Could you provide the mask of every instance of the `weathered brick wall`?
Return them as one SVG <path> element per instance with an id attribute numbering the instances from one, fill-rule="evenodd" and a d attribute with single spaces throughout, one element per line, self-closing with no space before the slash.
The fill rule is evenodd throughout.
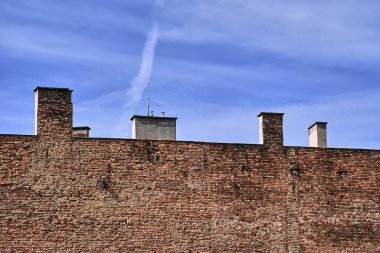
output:
<path id="1" fill-rule="evenodd" d="M 40 117 L 57 117 L 53 122 L 66 122 L 62 129 L 54 123 L 56 136 L 45 133 L 50 127 L 42 128 L 38 136 L 22 136 L 0 135 L 0 252 L 233 252 L 380 252 L 380 151 L 289 147 L 282 147 L 282 116 L 270 114 L 268 119 L 278 125 L 269 132 L 277 141 L 259 145 L 225 144 L 190 142 L 126 140 L 122 139 L 70 138 L 68 134 L 71 118 L 66 112 L 51 114 L 47 110 L 41 112 Z M 60 107 L 54 112 L 58 112 L 64 107 L 70 108 L 71 101 L 47 105 Z"/>
<path id="2" fill-rule="evenodd" d="M 313 252 L 380 252 L 380 152 L 367 150 L 333 149 L 288 148 L 288 159 L 293 162 L 295 167 L 300 168 L 300 174 L 294 181 L 295 194 L 297 198 L 300 241 L 300 247 L 302 251 Z"/>
<path id="3" fill-rule="evenodd" d="M 65 88 L 46 88 L 38 87 L 35 89 L 36 101 L 36 127 L 37 133 L 40 138 L 50 138 L 55 139 L 59 137 L 62 138 L 72 138 L 73 110 L 71 100 L 71 96 L 72 90 Z"/>

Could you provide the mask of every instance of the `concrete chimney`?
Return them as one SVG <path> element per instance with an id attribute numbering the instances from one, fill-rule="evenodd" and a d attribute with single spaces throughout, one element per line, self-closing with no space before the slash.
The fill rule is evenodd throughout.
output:
<path id="1" fill-rule="evenodd" d="M 89 136 L 89 131 L 91 130 L 90 127 L 86 126 L 81 126 L 77 127 L 73 127 L 73 137 L 78 138 L 88 138 Z"/>
<path id="2" fill-rule="evenodd" d="M 259 143 L 264 145 L 271 146 L 283 146 L 283 113 L 262 112 L 258 115 L 259 119 Z"/>
<path id="3" fill-rule="evenodd" d="M 176 140 L 176 122 L 177 118 L 173 117 L 165 117 L 145 116 L 135 115 L 131 118 L 132 124 L 132 138 L 135 139 L 163 140 Z"/>
<path id="4" fill-rule="evenodd" d="M 316 122 L 308 128 L 308 135 L 309 143 L 309 147 L 315 147 L 326 148 L 327 146 L 327 132 L 326 130 L 327 122 Z"/>

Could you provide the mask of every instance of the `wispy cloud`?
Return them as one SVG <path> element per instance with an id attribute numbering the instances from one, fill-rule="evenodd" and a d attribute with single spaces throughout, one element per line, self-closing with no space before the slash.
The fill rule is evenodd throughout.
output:
<path id="1" fill-rule="evenodd" d="M 159 24 L 154 20 L 152 27 L 147 37 L 144 48 L 142 52 L 142 58 L 138 74 L 133 80 L 130 87 L 127 92 L 128 100 L 126 104 L 127 108 L 139 102 L 142 98 L 143 93 L 150 81 L 154 62 L 156 47 L 158 41 L 159 33 Z M 154 18 L 157 19 L 166 3 L 166 0 L 156 0 L 154 10 Z"/>
<path id="2" fill-rule="evenodd" d="M 355 148 L 362 147 L 378 149 L 379 133 L 374 129 L 378 129 L 380 124 L 376 115 L 378 115 L 380 110 L 376 102 L 380 99 L 380 95 L 376 90 L 365 92 L 357 92 L 349 94 L 331 96 L 319 99 L 302 104 L 279 106 L 272 107 L 259 105 L 245 108 L 228 106 L 220 107 L 210 103 L 209 105 L 199 104 L 195 105 L 191 108 L 180 108 L 176 111 L 177 115 L 183 115 L 178 122 L 178 139 L 183 140 L 194 140 L 218 142 L 253 143 L 258 143 L 258 120 L 256 116 L 260 111 L 272 111 L 285 113 L 284 120 L 284 135 L 285 145 L 308 146 L 308 139 L 307 128 L 316 121 L 328 121 L 328 147 L 348 147 Z"/>
<path id="3" fill-rule="evenodd" d="M 162 26 L 161 37 L 163 43 L 167 40 L 179 42 L 180 41 L 199 43 L 211 42 L 216 43 L 225 43 L 243 46 L 249 48 L 272 51 L 277 54 L 289 56 L 304 60 L 310 60 L 333 61 L 345 64 L 349 61 L 366 60 L 379 61 L 380 49 L 377 42 L 378 26 L 374 18 L 379 6 L 375 5 L 363 5 L 355 1 L 325 1 L 309 2 L 296 1 L 286 4 L 281 1 L 253 1 L 238 0 L 234 1 L 216 1 L 217 4 L 206 1 L 194 1 L 190 3 L 169 5 L 165 13 L 171 14 L 170 22 L 175 18 L 177 25 Z"/>
<path id="4" fill-rule="evenodd" d="M 78 34 L 68 32 L 54 33 L 50 31 L 45 31 L 34 26 L 7 25 L 7 29 L 0 29 L 0 48 L 6 50 L 10 54 L 26 59 L 36 59 L 40 60 L 44 59 L 51 61 L 58 58 L 61 61 L 66 60 L 86 62 L 93 64 L 95 63 L 120 64 L 120 62 L 126 62 L 131 63 L 134 56 L 130 53 L 127 57 L 120 55 L 120 51 L 113 51 L 106 49 L 97 43 L 94 43 L 94 38 L 91 39 Z"/>
<path id="5" fill-rule="evenodd" d="M 159 24 L 156 22 L 167 0 L 156 0 L 154 7 L 154 18 L 153 24 L 150 30 L 146 39 L 144 47 L 142 51 L 140 67 L 139 68 L 138 73 L 132 81 L 127 91 L 127 100 L 124 104 L 122 115 L 119 119 L 118 123 L 113 127 L 111 135 L 114 136 L 120 136 L 120 132 L 125 137 L 125 128 L 128 124 L 130 115 L 135 113 L 134 108 L 142 99 L 145 90 L 148 86 L 151 80 L 154 61 L 155 59 L 156 47 L 158 42 L 159 36 Z"/>
<path id="6" fill-rule="evenodd" d="M 148 85 L 150 81 L 154 61 L 156 45 L 158 40 L 159 27 L 157 23 L 155 22 L 152 27 L 148 35 L 142 54 L 142 58 L 140 68 L 137 76 L 133 80 L 130 87 L 127 92 L 128 99 L 126 105 L 128 107 L 134 105 L 140 101 L 142 97 L 143 93 L 145 89 Z"/>
<path id="7" fill-rule="evenodd" d="M 378 147 L 379 135 L 375 129 L 379 127 L 379 88 L 380 37 L 378 17 L 380 2 L 369 0 L 367 6 L 355 0 L 292 1 L 288 4 L 281 1 L 240 0 L 228 1 L 222 0 L 206 1 L 202 0 L 184 1 L 151 0 L 131 1 L 122 0 L 64 1 L 57 4 L 50 1 L 3 1 L 0 5 L 0 85 L 3 91 L 11 91 L 10 95 L 0 96 L 2 112 L 0 132 L 33 133 L 33 123 L 17 125 L 9 119 L 16 114 L 21 119 L 29 118 L 33 121 L 33 98 L 29 94 L 36 84 L 74 88 L 75 124 L 90 124 L 94 136 L 129 137 L 130 115 L 146 112 L 144 98 L 148 93 L 153 99 L 153 107 L 178 117 L 178 139 L 212 141 L 257 143 L 257 113 L 261 111 L 274 111 L 285 112 L 285 144 L 290 145 L 307 145 L 307 127 L 315 120 L 329 120 L 329 146 Z M 14 104 L 14 94 L 30 104 Z"/>
<path id="8" fill-rule="evenodd" d="M 164 7 L 167 1 L 168 0 L 156 0 L 155 4 L 156 8 L 157 11 L 157 7 L 159 9 Z"/>

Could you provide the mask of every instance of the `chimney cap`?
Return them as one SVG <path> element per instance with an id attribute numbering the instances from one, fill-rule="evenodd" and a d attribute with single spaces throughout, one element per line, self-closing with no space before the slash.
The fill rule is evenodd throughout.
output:
<path id="1" fill-rule="evenodd" d="M 264 115 L 269 115 L 267 114 L 272 115 L 276 115 L 283 116 L 284 114 L 285 113 L 270 112 L 260 112 L 257 117 L 260 117 Z"/>
<path id="2" fill-rule="evenodd" d="M 322 122 L 318 121 L 316 122 L 309 127 L 308 129 L 310 129 L 316 125 L 326 125 L 329 123 L 327 122 Z"/>
<path id="3" fill-rule="evenodd" d="M 37 86 L 34 90 L 35 93 L 37 90 L 42 90 L 40 89 L 45 90 L 62 90 L 71 92 L 74 91 L 68 88 L 61 88 L 51 87 Z"/>
<path id="4" fill-rule="evenodd" d="M 73 127 L 73 130 L 91 130 L 91 128 L 87 126 L 76 126 L 78 127 Z"/>
<path id="5" fill-rule="evenodd" d="M 133 120 L 136 118 L 140 118 L 155 119 L 170 119 L 177 120 L 177 117 L 170 117 L 154 116 L 149 116 L 137 115 L 133 115 L 130 120 L 132 121 Z"/>

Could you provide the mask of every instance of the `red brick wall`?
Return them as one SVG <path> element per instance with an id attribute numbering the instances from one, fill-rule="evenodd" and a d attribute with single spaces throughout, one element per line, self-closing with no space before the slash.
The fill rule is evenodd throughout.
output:
<path id="1" fill-rule="evenodd" d="M 74 139 L 64 135 L 21 136 L 0 135 L 0 252 L 247 252 L 380 252 L 380 151 L 289 147 L 278 146 L 278 142 L 262 145 L 225 144 L 167 141 L 146 141 L 115 139 Z M 68 116 L 63 109 L 63 114 L 54 114 L 57 121 Z M 276 124 L 280 124 L 283 118 L 275 117 Z M 58 107 L 68 105 L 56 103 Z M 59 131 L 58 124 L 54 131 Z"/>
<path id="2" fill-rule="evenodd" d="M 298 199 L 300 246 L 302 251 L 315 252 L 380 252 L 380 152 L 367 150 L 333 149 L 288 148 L 289 160 L 294 162 L 301 170 L 300 176 L 296 179 L 295 192 Z M 348 173 L 340 176 L 339 172 Z"/>
<path id="3" fill-rule="evenodd" d="M 191 251 L 195 252 L 230 251 L 240 252 L 267 251 L 341 252 L 347 250 L 361 252 L 375 252 L 380 250 L 379 168 L 380 151 L 302 148 L 287 147 L 277 154 L 268 155 L 265 147 L 257 145 L 211 144 L 206 143 L 93 139 L 81 139 L 57 143 L 41 143 L 34 137 L 2 136 L 0 149 L 1 161 L 1 252 L 66 252 L 123 252 L 134 251 L 176 252 Z M 348 171 L 346 176 L 337 175 L 337 171 Z M 297 169 L 300 174 L 293 173 L 290 169 Z"/>

